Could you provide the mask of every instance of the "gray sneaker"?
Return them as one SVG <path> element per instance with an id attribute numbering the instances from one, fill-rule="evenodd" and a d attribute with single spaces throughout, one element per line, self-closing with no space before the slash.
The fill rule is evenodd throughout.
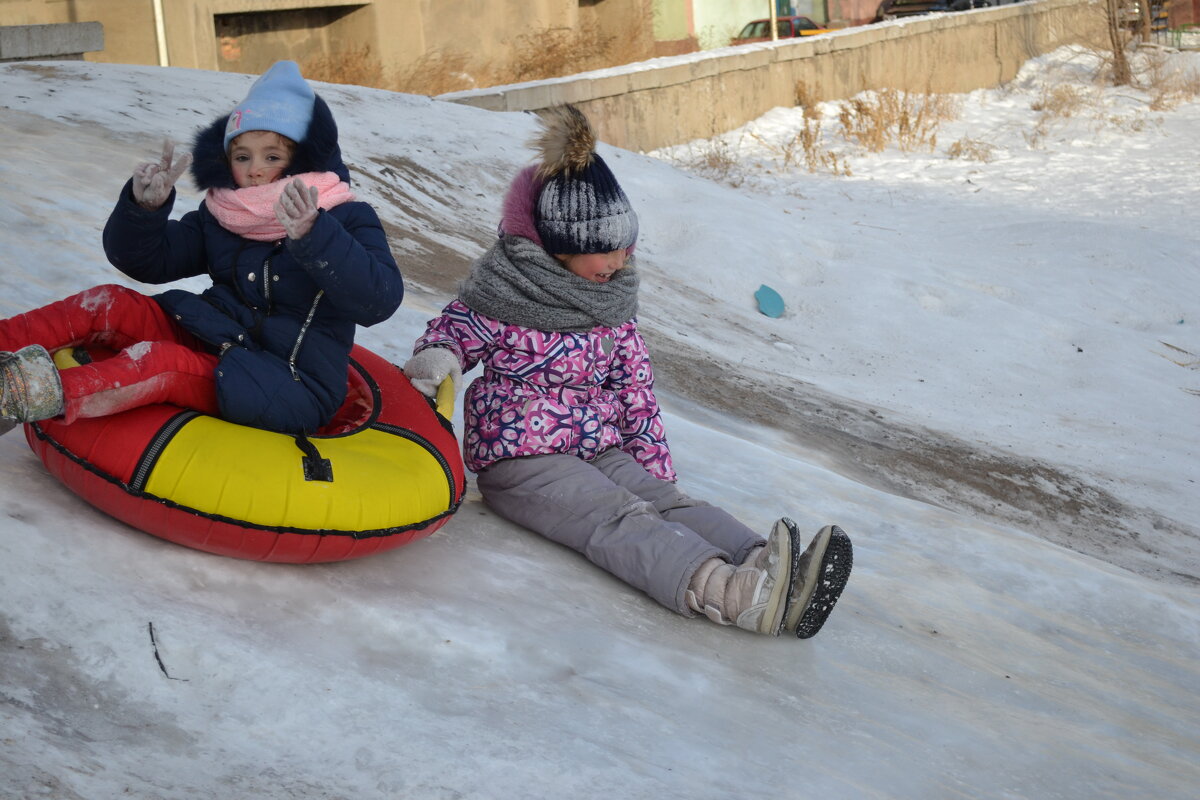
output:
<path id="1" fill-rule="evenodd" d="M 783 623 L 783 630 L 795 633 L 798 638 L 805 639 L 814 636 L 820 629 L 830 614 L 848 580 L 853 565 L 853 552 L 850 539 L 837 525 L 828 525 L 819 530 L 806 550 L 797 558 Z M 781 521 L 796 538 L 799 534 L 794 522 L 786 518 Z"/>
<path id="2" fill-rule="evenodd" d="M 688 592 L 688 605 L 719 624 L 736 626 L 743 629 L 772 636 L 779 636 L 794 567 L 793 540 L 788 530 L 777 523 L 763 547 L 759 549 L 753 561 L 738 565 L 727 563 L 702 566 L 692 578 Z"/>
<path id="3" fill-rule="evenodd" d="M 738 566 L 730 582 L 730 594 L 737 599 L 730 604 L 735 626 L 771 636 L 780 635 L 788 595 L 791 588 L 796 555 L 795 540 L 787 529 L 776 523 L 766 542 L 754 561 Z"/>

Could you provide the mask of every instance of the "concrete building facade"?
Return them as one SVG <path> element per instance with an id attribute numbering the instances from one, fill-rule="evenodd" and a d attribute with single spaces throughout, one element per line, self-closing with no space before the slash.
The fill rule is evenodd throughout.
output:
<path id="1" fill-rule="evenodd" d="M 536 57 L 539 37 L 551 45 L 582 41 L 618 42 L 633 61 L 654 56 L 653 0 L 363 0 L 0 0 L 0 25 L 35 25 L 97 21 L 104 26 L 105 49 L 86 56 L 88 60 L 257 73 L 281 57 L 303 62 L 346 52 L 369 52 L 385 74 L 401 70 L 439 53 L 454 60 L 462 71 L 502 75 L 516 66 L 516 59 Z M 563 37 L 573 33 L 587 33 L 590 39 Z"/>

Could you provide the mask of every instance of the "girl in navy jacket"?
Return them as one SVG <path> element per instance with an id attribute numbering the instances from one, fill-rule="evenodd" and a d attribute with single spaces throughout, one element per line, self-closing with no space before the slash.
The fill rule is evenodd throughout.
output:
<path id="1" fill-rule="evenodd" d="M 345 398 L 348 358 L 357 325 L 372 325 L 390 318 L 403 298 L 403 282 L 377 215 L 368 204 L 354 201 L 330 109 L 302 78 L 295 62 L 279 62 L 255 82 L 243 103 L 196 135 L 192 153 L 176 159 L 168 142 L 158 163 L 141 164 L 123 190 L 103 232 L 104 249 L 111 263 L 133 279 L 156 284 L 208 273 L 214 284 L 200 295 L 176 288 L 151 298 L 118 285 L 101 286 L 0 323 L 0 433 L 18 423 L 64 415 L 66 420 L 107 415 L 146 404 L 166 402 L 221 416 L 231 422 L 291 433 L 311 432 L 327 422 Z M 208 193 L 200 207 L 177 220 L 168 219 L 175 199 L 174 182 L 190 166 L 196 185 Z M 98 343 L 117 355 L 58 372 L 48 353 Z"/>

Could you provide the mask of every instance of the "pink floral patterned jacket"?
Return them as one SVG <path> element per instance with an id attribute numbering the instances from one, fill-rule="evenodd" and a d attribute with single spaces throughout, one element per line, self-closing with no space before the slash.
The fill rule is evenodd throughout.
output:
<path id="1" fill-rule="evenodd" d="M 647 349 L 634 318 L 615 328 L 597 327 L 586 333 L 541 331 L 501 322 L 476 312 L 455 299 L 429 325 L 414 350 L 434 346 L 447 347 L 458 356 L 464 372 L 482 362 L 484 375 L 472 382 L 465 395 L 464 455 L 467 467 L 476 472 L 501 459 L 542 454 L 570 454 L 589 460 L 610 447 L 619 447 L 634 457 L 652 476 L 673 482 L 675 475 L 653 386 L 653 374 Z"/>

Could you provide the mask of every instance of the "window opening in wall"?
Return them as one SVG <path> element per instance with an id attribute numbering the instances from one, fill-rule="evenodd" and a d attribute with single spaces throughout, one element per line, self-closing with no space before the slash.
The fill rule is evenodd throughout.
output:
<path id="1" fill-rule="evenodd" d="M 277 60 L 288 59 L 302 63 L 313 56 L 329 55 L 334 48 L 350 44 L 334 40 L 333 26 L 366 5 L 362 4 L 320 7 L 289 10 L 217 14 L 213 17 L 218 68 L 223 71 L 261 73 Z"/>

